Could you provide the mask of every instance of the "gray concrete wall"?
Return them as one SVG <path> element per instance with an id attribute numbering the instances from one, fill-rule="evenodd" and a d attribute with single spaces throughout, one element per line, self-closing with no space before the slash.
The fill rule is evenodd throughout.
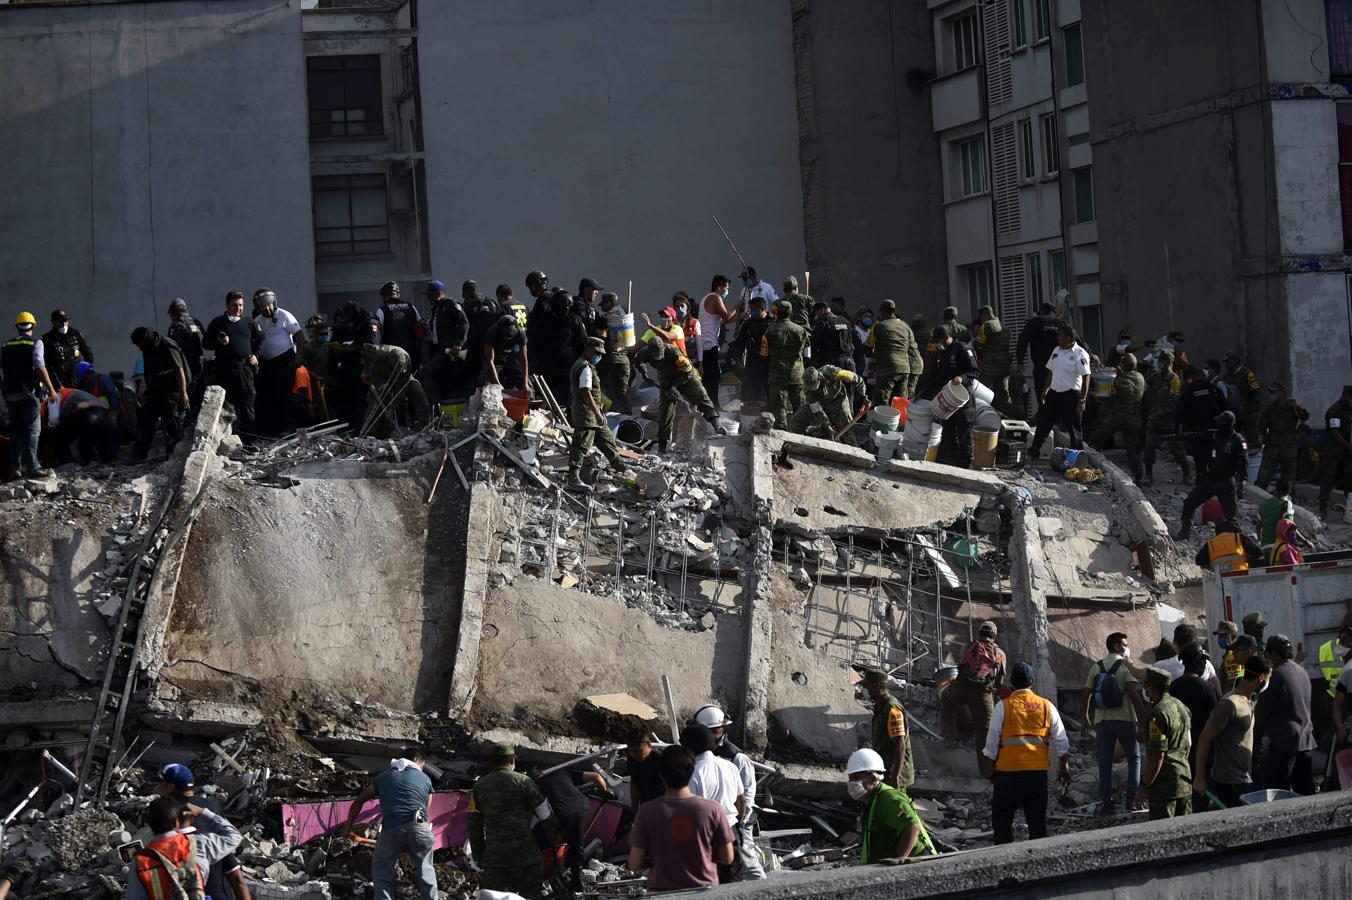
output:
<path id="1" fill-rule="evenodd" d="M 772 281 L 803 269 L 804 251 L 789 3 L 784 0 L 754 0 L 733 4 L 686 0 L 655 4 L 602 0 L 563 0 L 548 4 L 505 0 L 492 4 L 424 3 L 419 6 L 422 107 L 427 158 L 430 247 L 433 273 L 450 285 L 471 276 L 487 289 L 505 280 L 523 297 L 525 272 L 538 267 L 571 291 L 585 274 L 624 294 L 627 279 L 635 280 L 635 310 L 657 311 L 676 289 L 705 292 L 714 272 L 737 276 L 738 263 L 709 217 L 717 213 L 750 263 Z"/>
<path id="2" fill-rule="evenodd" d="M 45 331 L 50 310 L 62 305 L 91 342 L 99 369 L 130 369 L 136 353 L 127 337 L 137 323 L 167 328 L 167 303 L 181 295 L 202 319 L 218 314 L 226 291 L 268 285 L 302 320 L 314 307 L 314 275 L 307 144 L 307 115 L 299 4 L 273 0 L 188 0 L 184 2 L 0 8 L 0 147 L 5 147 L 0 173 L 0 246 L 5 247 L 0 283 L 5 329 L 17 310 L 31 308 Z"/>
<path id="3" fill-rule="evenodd" d="M 908 86 L 908 72 L 932 67 L 934 48 L 929 14 L 921 3 L 876 3 L 863 0 L 801 2 L 808 40 L 813 116 L 803 123 L 808 252 L 814 296 L 845 296 L 851 308 L 862 302 L 875 307 L 884 296 L 896 299 L 900 310 L 923 313 L 936 320 L 948 297 L 943 230 L 943 201 L 939 148 L 930 129 L 930 93 L 923 74 L 917 74 L 919 87 Z"/>

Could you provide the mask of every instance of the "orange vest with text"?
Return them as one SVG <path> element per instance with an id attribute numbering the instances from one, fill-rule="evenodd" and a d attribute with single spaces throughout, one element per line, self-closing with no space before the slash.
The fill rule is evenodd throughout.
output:
<path id="1" fill-rule="evenodd" d="M 1051 725 L 1050 701 L 1037 695 L 1029 688 L 1015 691 L 1002 701 L 1004 708 L 1004 718 L 995 768 L 999 772 L 1047 771 L 1049 767 L 1049 738 Z"/>

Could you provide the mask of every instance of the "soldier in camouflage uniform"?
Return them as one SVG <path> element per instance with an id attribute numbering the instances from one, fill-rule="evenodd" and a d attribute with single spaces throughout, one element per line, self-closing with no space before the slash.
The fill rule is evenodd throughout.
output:
<path id="1" fill-rule="evenodd" d="M 472 857 L 481 868 L 480 889 L 511 892 L 531 900 L 540 896 L 543 879 L 541 852 L 530 823 L 533 815 L 538 821 L 536 829 L 544 828 L 551 843 L 558 825 L 548 803 L 533 780 L 524 774 L 515 772 L 515 751 L 512 745 L 498 744 L 493 748 L 492 771 L 478 780 L 471 789 L 468 808 L 468 826 Z"/>
<path id="2" fill-rule="evenodd" d="M 312 414 L 314 422 L 327 421 L 329 417 L 327 393 L 333 372 L 333 348 L 331 344 L 331 330 L 326 318 L 321 314 L 314 314 L 306 322 L 307 339 L 301 350 L 301 361 L 310 377 Z"/>
<path id="3" fill-rule="evenodd" d="M 873 351 L 875 363 L 873 392 L 870 398 L 875 405 L 886 405 L 895 397 L 913 397 L 923 367 L 915 335 L 910 326 L 895 316 L 896 307 L 892 300 L 886 299 L 879 304 L 879 316 L 865 341 L 865 347 Z"/>
<path id="4" fill-rule="evenodd" d="M 854 372 L 830 365 L 819 368 L 807 367 L 804 372 L 805 402 L 792 415 L 789 422 L 790 430 L 797 433 L 834 440 L 838 438 L 851 421 L 850 402 L 852 388 L 859 380 Z"/>
<path id="5" fill-rule="evenodd" d="M 1266 491 L 1275 470 L 1280 470 L 1280 477 L 1294 484 L 1296 477 L 1296 466 L 1299 446 L 1298 433 L 1299 426 L 1309 418 L 1309 414 L 1294 400 L 1289 398 L 1284 385 L 1276 382 L 1269 387 L 1270 403 L 1258 418 L 1258 433 L 1263 442 L 1263 458 L 1254 484 Z"/>
<path id="6" fill-rule="evenodd" d="M 903 790 L 915 782 L 915 770 L 904 707 L 890 692 L 887 686 L 887 674 L 880 669 L 871 669 L 863 674 L 862 683 L 873 705 L 873 713 L 870 727 L 870 741 L 872 749 L 882 757 L 885 766 L 884 783 Z"/>
<path id="7" fill-rule="evenodd" d="M 1146 432 L 1144 454 L 1144 477 L 1141 483 L 1147 486 L 1153 484 L 1153 472 L 1158 447 L 1164 443 L 1180 468 L 1185 482 L 1191 480 L 1191 471 L 1189 459 L 1180 439 L 1175 437 L 1175 415 L 1178 398 L 1182 389 L 1182 379 L 1174 370 L 1174 352 L 1162 349 L 1159 353 L 1160 369 L 1151 373 L 1148 379 L 1148 397 L 1146 405 Z"/>
<path id="8" fill-rule="evenodd" d="M 674 346 L 665 344 L 660 337 L 654 336 L 649 338 L 634 360 L 636 366 L 650 365 L 657 371 L 660 391 L 658 422 L 658 452 L 665 454 L 674 430 L 676 398 L 682 397 L 720 434 L 726 434 L 726 429 L 719 425 L 716 411 L 690 360 Z M 645 383 L 652 384 L 652 379 L 645 375 Z"/>
<path id="9" fill-rule="evenodd" d="M 1009 332 L 1005 330 L 990 306 L 982 306 L 978 312 L 979 325 L 973 340 L 973 348 L 979 356 L 979 381 L 993 391 L 994 397 L 992 405 L 1003 415 L 1012 418 L 1023 418 L 1014 407 L 1009 391 L 1010 361 Z"/>
<path id="10" fill-rule="evenodd" d="M 807 331 L 789 319 L 794 310 L 789 300 L 779 300 L 775 309 L 777 318 L 768 327 L 761 341 L 760 354 L 768 363 L 768 401 L 767 411 L 774 415 L 777 428 L 788 429 L 791 415 L 803 404 L 803 349 L 809 339 Z"/>
<path id="11" fill-rule="evenodd" d="M 958 308 L 950 306 L 944 310 L 942 326 L 947 329 L 949 335 L 957 342 L 970 345 L 973 337 L 969 329 L 958 320 Z"/>
<path id="12" fill-rule="evenodd" d="M 1187 752 L 1190 745 L 1191 717 L 1187 706 L 1168 692 L 1173 677 L 1169 671 L 1152 665 L 1146 671 L 1144 696 L 1153 705 L 1148 718 L 1147 755 L 1142 766 L 1142 782 L 1136 798 L 1137 804 L 1149 800 L 1149 820 L 1189 815 L 1192 811 L 1192 774 Z"/>
<path id="13" fill-rule="evenodd" d="M 1100 416 L 1099 423 L 1087 440 L 1090 445 L 1096 447 L 1106 446 L 1117 432 L 1121 434 L 1127 451 L 1128 462 L 1133 478 L 1139 482 L 1145 479 L 1141 456 L 1141 407 L 1146 388 L 1145 380 L 1137 370 L 1137 360 L 1133 353 L 1125 353 L 1119 359 L 1117 365 L 1119 371 L 1113 383 L 1112 395 L 1106 409 Z"/>
<path id="14" fill-rule="evenodd" d="M 605 457 L 612 472 L 622 472 L 625 468 L 605 418 L 604 397 L 600 391 L 596 366 L 604 354 L 605 342 L 596 336 L 587 339 L 582 355 L 574 364 L 569 375 L 569 383 L 572 394 L 570 417 L 573 433 L 570 445 L 567 489 L 586 490 L 590 487 L 579 479 L 580 468 L 593 444 Z"/>
<path id="15" fill-rule="evenodd" d="M 631 365 L 629 355 L 619 345 L 617 339 L 610 337 L 608 327 L 605 339 L 605 353 L 596 367 L 602 393 L 610 400 L 612 411 L 626 415 L 630 414 L 631 408 L 628 398 L 628 389 L 631 377 Z M 603 292 L 600 299 L 601 321 L 608 321 L 610 313 L 618 309 L 618 295 L 613 292 Z"/>
<path id="16" fill-rule="evenodd" d="M 1262 391 L 1261 382 L 1256 374 L 1248 367 L 1243 365 L 1237 351 L 1228 351 L 1224 358 L 1225 373 L 1221 379 L 1238 393 L 1242 407 L 1241 420 L 1236 430 L 1242 432 L 1250 449 L 1255 452 L 1259 445 L 1258 422 Z"/>
<path id="17" fill-rule="evenodd" d="M 783 282 L 784 295 L 781 301 L 790 303 L 792 309 L 790 320 L 806 330 L 811 330 L 810 313 L 814 302 L 811 296 L 800 293 L 797 278 L 793 275 L 789 275 Z"/>
<path id="18" fill-rule="evenodd" d="M 407 427 L 418 429 L 426 425 L 431 415 L 429 400 L 420 382 L 413 378 L 409 354 L 398 346 L 368 343 L 361 345 L 361 355 L 364 368 L 363 379 L 369 386 L 363 423 L 366 429 L 382 436 L 387 435 L 396 421 Z"/>

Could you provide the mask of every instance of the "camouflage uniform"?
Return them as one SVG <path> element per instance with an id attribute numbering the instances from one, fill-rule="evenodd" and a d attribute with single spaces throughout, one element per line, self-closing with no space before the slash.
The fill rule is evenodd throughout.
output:
<path id="1" fill-rule="evenodd" d="M 1145 482 L 1152 482 L 1157 449 L 1164 443 L 1182 471 L 1185 482 L 1190 478 L 1189 460 L 1181 441 L 1174 438 L 1176 405 L 1182 388 L 1182 378 L 1175 372 L 1171 370 L 1167 372 L 1153 371 L 1148 378 L 1148 397 L 1144 454 Z"/>
<path id="2" fill-rule="evenodd" d="M 658 440 L 659 450 L 665 450 L 674 432 L 675 409 L 675 395 L 679 394 L 708 422 L 717 429 L 717 412 L 688 358 L 673 346 L 663 344 L 660 339 L 650 339 L 636 357 L 635 365 L 650 365 L 658 371 L 660 392 L 658 423 Z"/>
<path id="3" fill-rule="evenodd" d="M 889 692 L 874 704 L 870 730 L 872 747 L 883 759 L 886 772 L 891 772 L 893 763 L 894 742 L 897 736 L 901 736 L 904 755 L 899 774 L 899 783 L 891 786 L 904 789 L 915 782 L 915 768 L 908 731 L 906 727 L 906 715 L 904 706 Z M 889 724 L 894 709 L 900 713 L 901 735 L 889 734 L 893 729 Z"/>
<path id="4" fill-rule="evenodd" d="M 530 827 L 531 815 L 547 801 L 536 785 L 528 776 L 501 766 L 479 779 L 471 789 L 468 808 L 468 827 L 472 856 L 481 868 L 480 889 L 513 892 L 527 898 L 539 898 L 543 879 L 541 853 Z"/>
<path id="5" fill-rule="evenodd" d="M 1192 812 L 1191 770 L 1188 760 L 1188 749 L 1190 745 L 1190 714 L 1188 708 L 1177 698 L 1167 692 L 1154 706 L 1149 716 L 1147 747 L 1150 752 L 1164 754 L 1164 761 L 1157 778 L 1148 786 L 1149 816 L 1151 820 L 1187 815 Z"/>
<path id="6" fill-rule="evenodd" d="M 1257 486 L 1266 490 L 1275 470 L 1279 468 L 1281 477 L 1294 485 L 1298 452 L 1298 427 L 1309 418 L 1309 414 L 1291 399 L 1282 405 L 1271 403 L 1259 417 L 1257 430 L 1263 441 L 1263 458 L 1255 482 Z"/>
<path id="7" fill-rule="evenodd" d="M 852 386 L 859 380 L 854 373 L 834 366 L 824 366 L 818 369 L 815 383 L 809 377 L 805 395 L 805 403 L 794 412 L 789 421 L 789 429 L 794 432 L 823 438 L 838 437 L 852 420 L 849 410 Z"/>
<path id="8" fill-rule="evenodd" d="M 923 364 L 915 335 L 910 327 L 894 315 L 875 322 L 865 343 L 866 347 L 874 350 L 875 365 L 874 386 L 872 402 L 877 405 L 887 405 L 894 396 L 909 398 L 913 396 L 923 369 Z"/>
<path id="9" fill-rule="evenodd" d="M 579 382 L 584 370 L 591 370 L 592 395 L 598 407 L 605 411 L 604 399 L 597 387 L 599 380 L 596 369 L 586 358 L 579 358 L 570 371 L 569 384 L 573 394 L 570 415 L 573 432 L 569 453 L 569 464 L 568 475 L 570 479 L 576 477 L 593 443 L 607 460 L 612 470 L 619 470 L 624 468 L 613 437 L 604 418 L 599 422 L 583 398 Z"/>
<path id="10" fill-rule="evenodd" d="M 796 276 L 788 276 L 783 283 L 784 294 L 779 300 L 789 302 L 792 308 L 789 320 L 810 332 L 811 311 L 814 301 L 810 295 L 800 293 Z M 774 310 L 766 310 L 772 314 Z"/>
<path id="11" fill-rule="evenodd" d="M 768 361 L 768 404 L 767 411 L 774 415 L 777 428 L 787 429 L 791 415 L 803 404 L 803 366 L 802 351 L 808 340 L 808 332 L 803 328 L 789 320 L 777 319 L 769 325 L 761 341 L 760 355 Z"/>
<path id="12" fill-rule="evenodd" d="M 1088 439 L 1091 446 L 1102 447 L 1112 440 L 1114 434 L 1121 433 L 1126 447 L 1129 467 L 1134 479 L 1138 481 L 1143 480 L 1140 433 L 1142 399 L 1146 389 L 1146 383 L 1141 374 L 1134 370 L 1128 371 L 1119 371 L 1113 383 L 1112 398 L 1095 429 Z"/>
<path id="13" fill-rule="evenodd" d="M 993 318 L 981 324 L 978 328 L 973 345 L 980 358 L 978 380 L 993 391 L 994 397 L 992 405 L 1003 415 L 1013 418 L 1023 417 L 1015 408 L 1009 392 L 1010 359 L 1009 334 L 998 319 Z"/>
<path id="14" fill-rule="evenodd" d="M 430 420 L 430 404 L 422 385 L 412 377 L 411 361 L 407 352 L 398 346 L 368 343 L 361 346 L 364 375 L 371 387 L 367 397 L 364 421 L 369 429 L 379 419 L 391 420 L 400 419 L 407 425 L 419 428 Z"/>

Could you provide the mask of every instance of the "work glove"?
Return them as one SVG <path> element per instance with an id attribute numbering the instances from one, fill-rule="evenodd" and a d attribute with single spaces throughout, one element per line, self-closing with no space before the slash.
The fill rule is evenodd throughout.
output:
<path id="1" fill-rule="evenodd" d="M 48 399 L 47 410 L 47 420 L 50 427 L 56 427 L 59 421 L 60 405 L 60 399 L 58 395 L 54 395 Z"/>

